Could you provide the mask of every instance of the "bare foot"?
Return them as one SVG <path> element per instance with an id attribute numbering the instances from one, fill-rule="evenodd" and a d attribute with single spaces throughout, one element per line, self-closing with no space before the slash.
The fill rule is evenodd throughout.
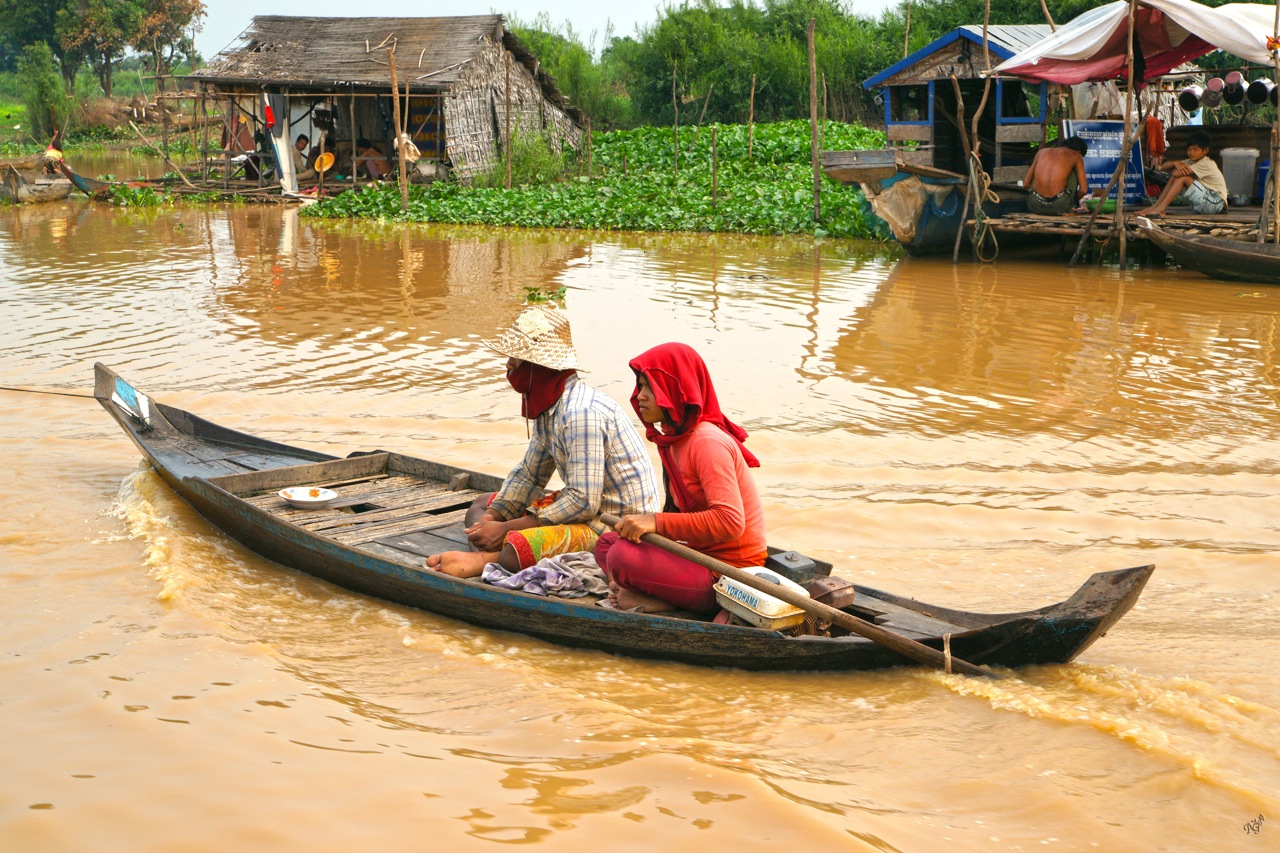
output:
<path id="1" fill-rule="evenodd" d="M 643 613 L 654 614 L 674 610 L 674 605 L 655 597 L 646 595 L 633 590 L 617 587 L 616 592 L 611 588 L 611 599 L 619 610 L 631 611 L 637 608 Z"/>
<path id="2" fill-rule="evenodd" d="M 450 576 L 461 578 L 477 577 L 482 574 L 485 564 L 498 560 L 499 552 L 469 552 L 451 551 L 426 557 L 425 567 L 430 570 L 437 571 Z"/>

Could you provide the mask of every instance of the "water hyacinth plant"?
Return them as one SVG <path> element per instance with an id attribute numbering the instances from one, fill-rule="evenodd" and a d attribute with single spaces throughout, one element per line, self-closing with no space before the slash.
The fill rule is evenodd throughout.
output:
<path id="1" fill-rule="evenodd" d="M 848 238 L 886 239 L 885 223 L 872 216 L 861 192 L 822 178 L 821 221 L 813 222 L 813 188 L 808 121 L 798 120 L 757 126 L 725 125 L 680 128 L 679 170 L 671 128 L 648 127 L 593 134 L 590 161 L 583 157 L 548 181 L 505 189 L 490 175 L 483 186 L 466 187 L 450 181 L 411 188 L 407 211 L 400 212 L 400 194 L 395 183 L 348 192 L 304 209 L 305 216 L 352 217 L 529 227 L 557 227 L 608 230 L 730 232 L 773 235 L 802 234 Z M 831 149 L 876 148 L 884 144 L 883 134 L 857 125 L 825 122 L 823 147 Z M 712 126 L 716 137 L 714 192 L 713 187 Z"/>

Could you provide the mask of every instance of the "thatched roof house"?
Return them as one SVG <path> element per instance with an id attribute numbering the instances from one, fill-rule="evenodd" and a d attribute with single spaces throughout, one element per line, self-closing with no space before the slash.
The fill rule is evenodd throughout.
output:
<path id="1" fill-rule="evenodd" d="M 264 93 L 287 96 L 291 125 L 301 133 L 327 131 L 342 163 L 342 151 L 363 136 L 391 156 L 394 149 L 393 109 L 387 49 L 393 49 L 400 93 L 407 103 L 405 125 L 423 156 L 449 160 L 458 177 L 468 178 L 497 163 L 505 137 L 509 107 L 512 132 L 546 131 L 554 144 L 577 148 L 581 140 L 581 114 L 567 102 L 538 61 L 505 26 L 500 14 L 433 18 L 333 18 L 257 16 L 235 42 L 190 76 L 206 90 L 229 97 L 245 115 L 259 121 Z"/>

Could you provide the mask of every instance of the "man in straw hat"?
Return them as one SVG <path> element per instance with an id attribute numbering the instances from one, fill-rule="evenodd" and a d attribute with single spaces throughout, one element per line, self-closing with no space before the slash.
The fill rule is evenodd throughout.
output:
<path id="1" fill-rule="evenodd" d="M 511 471 L 496 494 L 478 499 L 467 515 L 467 533 L 473 552 L 446 552 L 426 558 L 427 568 L 458 577 L 478 577 L 487 563 L 497 562 L 512 573 L 530 566 L 547 556 L 592 550 L 599 535 L 607 529 L 597 516 L 602 512 L 618 515 L 655 513 L 661 505 L 654 472 L 643 443 L 622 408 L 608 396 L 590 387 L 576 375 L 580 367 L 572 342 L 568 320 L 559 312 L 538 304 L 523 311 L 508 330 L 484 345 L 507 357 L 506 378 L 522 398 L 522 415 L 533 422 L 533 432 L 523 460 Z M 554 472 L 565 482 L 562 489 L 546 495 L 545 488 Z"/>

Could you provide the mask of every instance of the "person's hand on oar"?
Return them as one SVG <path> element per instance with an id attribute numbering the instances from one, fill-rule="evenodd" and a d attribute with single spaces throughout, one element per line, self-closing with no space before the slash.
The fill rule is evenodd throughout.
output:
<path id="1" fill-rule="evenodd" d="M 765 581 L 748 572 L 713 558 L 654 533 L 646 533 L 641 540 L 806 611 L 832 624 L 837 625 L 915 661 L 945 670 L 998 679 L 1002 676 L 858 618 L 850 614 L 791 591 L 783 586 Z M 622 519 L 603 512 L 599 517 L 604 523 L 616 528 Z"/>
<path id="2" fill-rule="evenodd" d="M 618 524 L 613 527 L 620 537 L 629 541 L 639 543 L 645 534 L 656 533 L 656 518 L 652 513 L 642 515 L 627 515 L 620 518 Z"/>

